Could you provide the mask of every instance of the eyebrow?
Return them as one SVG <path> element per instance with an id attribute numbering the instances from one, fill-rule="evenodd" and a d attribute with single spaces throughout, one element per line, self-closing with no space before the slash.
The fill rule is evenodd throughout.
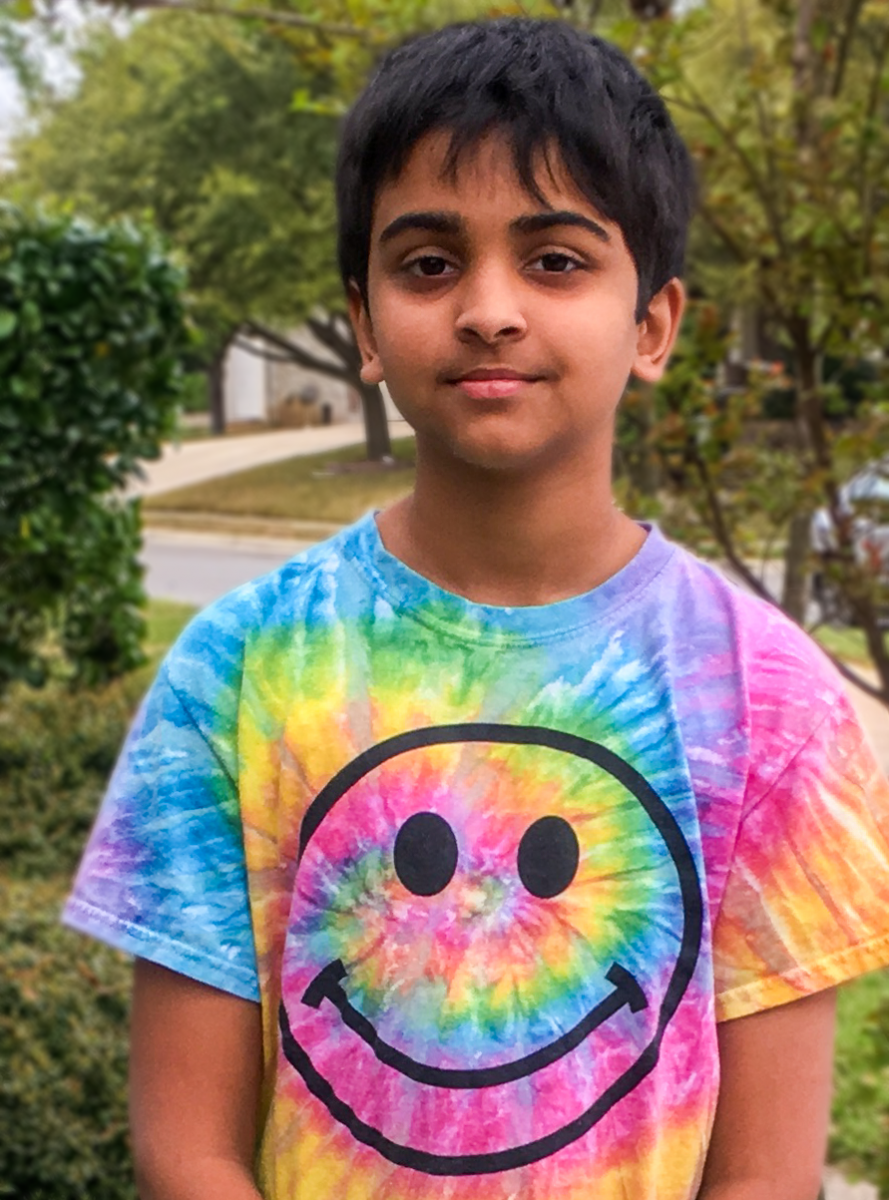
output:
<path id="1" fill-rule="evenodd" d="M 420 211 L 405 213 L 399 216 L 383 229 L 379 239 L 381 246 L 408 230 L 419 230 L 448 235 L 455 235 L 461 232 L 464 226 L 462 219 L 454 214 L 441 211 Z"/>
<path id="2" fill-rule="evenodd" d="M 611 240 L 610 235 L 604 227 L 597 222 L 579 213 L 569 210 L 555 210 L 520 217 L 511 223 L 511 228 L 522 233 L 534 233 L 561 226 L 572 226 L 586 229 L 600 240 L 606 242 Z"/>
<path id="3" fill-rule="evenodd" d="M 397 217 L 382 230 L 379 241 L 382 246 L 407 230 L 418 230 L 452 236 L 463 232 L 466 224 L 461 217 L 453 213 L 442 211 L 419 211 L 405 213 Z M 521 234 L 530 234 L 556 227 L 572 226 L 586 229 L 603 242 L 608 242 L 612 239 L 606 229 L 597 222 L 579 213 L 569 210 L 553 210 L 518 217 L 510 223 L 510 229 Z"/>

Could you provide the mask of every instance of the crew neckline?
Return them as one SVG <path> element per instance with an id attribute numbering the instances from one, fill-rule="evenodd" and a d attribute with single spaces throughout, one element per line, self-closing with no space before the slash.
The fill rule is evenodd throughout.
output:
<path id="1" fill-rule="evenodd" d="M 355 551 L 348 556 L 356 566 L 369 574 L 381 598 L 402 615 L 437 629 L 439 633 L 471 643 L 532 644 L 569 637 L 592 624 L 600 624 L 635 601 L 667 564 L 676 550 L 653 524 L 639 523 L 648 536 L 630 562 L 592 590 L 544 605 L 500 606 L 475 602 L 446 589 L 423 576 L 390 552 L 384 545 L 376 521 L 376 512 L 369 512 L 351 529 L 356 542 Z"/>

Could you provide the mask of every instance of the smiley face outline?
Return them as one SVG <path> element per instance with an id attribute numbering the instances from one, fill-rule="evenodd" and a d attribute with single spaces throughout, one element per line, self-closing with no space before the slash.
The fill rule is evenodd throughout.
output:
<path id="1" fill-rule="evenodd" d="M 657 1066 L 662 1038 L 691 981 L 699 956 L 703 930 L 704 907 L 699 873 L 691 850 L 674 815 L 640 773 L 607 747 L 577 735 L 545 727 L 476 722 L 422 727 L 392 736 L 362 752 L 332 777 L 310 804 L 301 822 L 297 870 L 314 833 L 333 807 L 357 782 L 386 761 L 413 750 L 440 744 L 475 743 L 540 746 L 580 757 L 596 765 L 621 783 L 640 803 L 665 844 L 676 870 L 683 912 L 683 928 L 677 958 L 660 1007 L 655 1035 L 630 1068 L 615 1080 L 584 1112 L 558 1129 L 523 1145 L 480 1154 L 442 1155 L 396 1143 L 362 1120 L 315 1068 L 309 1056 L 293 1034 L 283 999 L 278 1010 L 283 1053 L 309 1090 L 354 1137 L 395 1164 L 435 1176 L 491 1174 L 526 1166 L 556 1153 L 588 1132 L 615 1104 L 634 1089 Z M 558 1046 L 588 1023 L 587 1035 L 625 1003 L 634 1011 L 648 1003 L 635 978 L 615 963 L 606 975 L 616 988 L 611 997 L 624 996 L 620 1003 L 602 1002 L 576 1027 L 550 1045 Z M 371 1044 L 371 1024 L 357 1014 L 366 1028 L 363 1033 L 335 996 L 345 969 L 339 961 L 324 966 L 305 991 L 302 1001 L 316 1008 L 324 997 L 336 1003 L 346 1024 Z M 529 1062 L 540 1056 L 540 1051 L 526 1057 Z M 387 1052 L 400 1053 L 382 1043 Z M 397 1060 L 387 1064 L 400 1070 Z M 515 1064 L 505 1064 L 505 1070 L 515 1069 Z M 355 1013 L 342 992 L 347 1008 Z M 575 1047 L 568 1044 L 562 1055 Z"/>

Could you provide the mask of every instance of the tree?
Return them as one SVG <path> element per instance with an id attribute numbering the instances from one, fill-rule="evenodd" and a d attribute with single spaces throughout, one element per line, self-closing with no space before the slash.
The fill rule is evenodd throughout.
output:
<path id="1" fill-rule="evenodd" d="M 489 10 L 477 0 L 454 0 L 437 6 L 407 1 L 344 6 L 329 0 L 319 16 L 288 9 L 269 28 L 188 13 L 156 13 L 122 38 L 99 27 L 79 54 L 82 84 L 72 97 L 39 96 L 33 114 L 37 126 L 15 142 L 16 195 L 71 203 L 102 220 L 147 211 L 185 259 L 196 302 L 195 318 L 206 337 L 211 396 L 221 396 L 220 371 L 226 348 L 239 331 L 261 334 L 276 354 L 346 383 L 361 397 L 370 459 L 384 459 L 391 451 L 381 389 L 364 384 L 335 263 L 335 211 L 332 190 L 337 121 L 361 85 L 381 45 L 420 28 Z M 327 354 L 313 354 L 280 331 L 306 321 Z"/>
<path id="2" fill-rule="evenodd" d="M 157 457 L 162 437 L 170 433 L 181 386 L 181 360 L 190 341 L 182 299 L 183 277 L 162 253 L 154 236 L 126 223 L 99 228 L 71 219 L 29 215 L 8 205 L 0 208 L 0 688 L 19 678 L 38 685 L 45 678 L 51 658 L 60 651 L 75 679 L 90 685 L 121 673 L 141 661 L 142 603 L 138 506 L 111 495 L 137 470 L 137 460 Z"/>
<path id="3" fill-rule="evenodd" d="M 388 433 L 380 391 L 361 384 L 357 352 L 343 319 L 342 287 L 335 269 L 332 180 L 337 120 L 330 114 L 294 111 L 294 97 L 326 83 L 318 73 L 309 74 L 283 42 L 230 25 L 163 15 L 143 22 L 123 39 L 104 27 L 96 31 L 79 54 L 82 82 L 74 95 L 41 99 L 36 128 L 15 142 L 14 195 L 73 207 L 102 221 L 147 212 L 187 264 L 196 322 L 203 335 L 211 388 L 218 395 L 224 352 L 240 330 L 262 330 L 280 353 L 355 388 L 363 400 L 371 458 L 389 453 Z M 330 355 L 313 354 L 276 331 L 308 319 Z"/>
<path id="4" fill-rule="evenodd" d="M 128 128 L 148 135 L 147 143 L 164 147 L 163 117 L 174 112 L 183 126 L 191 121 L 199 87 L 212 96 L 216 113 L 229 127 L 246 129 L 242 140 L 229 139 L 224 152 L 214 140 L 191 166 L 206 165 L 204 199 L 211 192 L 231 199 L 229 184 L 238 193 L 236 209 L 249 208 L 256 220 L 237 224 L 238 241 L 203 240 L 201 253 L 228 278 L 212 284 L 216 299 L 225 294 L 227 319 L 215 325 L 207 343 L 217 351 L 210 362 L 210 395 L 220 395 L 219 369 L 226 345 L 239 329 L 273 334 L 274 354 L 348 383 L 361 397 L 370 459 L 386 458 L 390 448 L 381 389 L 363 384 L 340 283 L 334 272 L 334 208 L 331 194 L 332 162 L 299 154 L 306 138 L 332 145 L 336 122 L 358 93 L 380 53 L 395 41 L 458 20 L 512 13 L 538 14 L 553 11 L 547 0 L 349 0 L 291 0 L 287 5 L 257 6 L 249 0 L 134 0 L 114 7 L 116 13 L 168 9 L 135 29 L 127 41 L 134 53 L 99 42 L 83 56 L 84 84 L 78 96 L 47 108 L 44 94 L 37 111 L 41 126 L 36 138 L 21 139 L 15 152 L 22 161 L 27 193 L 77 195 L 103 217 L 133 211 L 127 202 L 109 204 L 109 187 L 94 187 L 95 172 L 106 175 L 106 152 Z M 279 286 L 267 289 L 255 275 L 256 292 L 245 288 L 236 249 L 274 268 L 279 284 L 288 263 L 307 266 L 304 289 L 291 291 L 282 310 Z M 111 135 L 93 140 L 92 170 L 77 170 L 78 192 L 72 192 L 71 173 L 60 190 L 52 158 L 72 159 L 70 134 L 86 128 Z M 279 180 L 291 170 L 289 205 L 299 204 L 307 191 L 326 212 L 326 224 L 318 207 L 304 223 L 266 189 L 266 171 L 274 159 Z M 202 264 L 192 260 L 184 225 L 169 226 L 158 208 L 156 220 L 175 246 L 183 245 L 199 301 L 204 299 Z M 280 328 L 308 318 L 330 357 L 313 355 L 281 334 Z M 155 209 L 152 185 L 175 191 L 181 186 L 172 169 L 176 147 L 160 151 L 160 172 L 145 189 L 148 208 Z M 41 0 L 0 0 L 25 23 L 45 23 L 55 10 Z M 260 83 L 274 59 L 278 84 L 291 73 L 286 97 Z M 252 106 L 242 107 L 244 74 L 252 76 Z M 126 90 L 122 113 L 119 93 L 108 84 L 114 74 Z M 214 228 L 231 235 L 231 210 Z M 132 77 L 141 70 L 147 86 L 140 97 Z M 50 152 L 33 156 L 28 151 L 36 139 Z M 129 78 L 120 78 L 119 63 L 129 60 Z M 91 90 L 96 102 L 90 105 L 83 95 Z M 182 59 L 178 74 L 170 58 Z M 231 272 L 224 271 L 229 256 L 234 260 Z"/>
<path id="5" fill-rule="evenodd" d="M 673 487 L 666 514 L 692 535 L 692 517 L 749 587 L 804 623 L 812 511 L 826 507 L 838 534 L 832 580 L 865 637 L 880 685 L 855 676 L 863 687 L 889 704 L 889 660 L 880 623 L 886 588 L 871 565 L 856 552 L 854 523 L 839 494 L 843 480 L 889 449 L 889 380 L 885 353 L 889 340 L 889 213 L 885 182 L 889 156 L 889 16 L 884 5 L 868 0 L 714 0 L 680 18 L 620 23 L 610 29 L 663 92 L 697 160 L 700 185 L 699 221 L 692 240 L 690 279 L 696 297 L 673 368 L 657 396 L 649 438 Z M 726 382 L 722 375 L 731 319 L 759 325 L 759 358 Z M 756 549 L 783 551 L 783 585 L 778 592 L 750 565 Z M 790 407 L 789 421 L 763 420 L 782 400 Z M 644 396 L 630 401 L 644 411 Z"/>

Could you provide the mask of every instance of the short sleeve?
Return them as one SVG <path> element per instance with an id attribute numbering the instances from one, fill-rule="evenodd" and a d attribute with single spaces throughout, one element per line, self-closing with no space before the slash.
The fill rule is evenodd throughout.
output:
<path id="1" fill-rule="evenodd" d="M 113 774 L 62 918 L 65 923 L 127 952 L 246 999 L 259 999 L 237 788 L 236 711 L 231 688 L 202 650 L 219 657 L 220 645 L 209 645 L 200 624 L 172 651 L 138 713 Z"/>
<path id="2" fill-rule="evenodd" d="M 717 1020 L 730 1019 L 792 1001 L 889 963 L 889 788 L 843 689 L 839 685 L 827 705 L 818 712 L 810 735 L 776 775 L 768 768 L 769 784 L 752 801 L 742 818 L 713 935 L 714 969 Z"/>

